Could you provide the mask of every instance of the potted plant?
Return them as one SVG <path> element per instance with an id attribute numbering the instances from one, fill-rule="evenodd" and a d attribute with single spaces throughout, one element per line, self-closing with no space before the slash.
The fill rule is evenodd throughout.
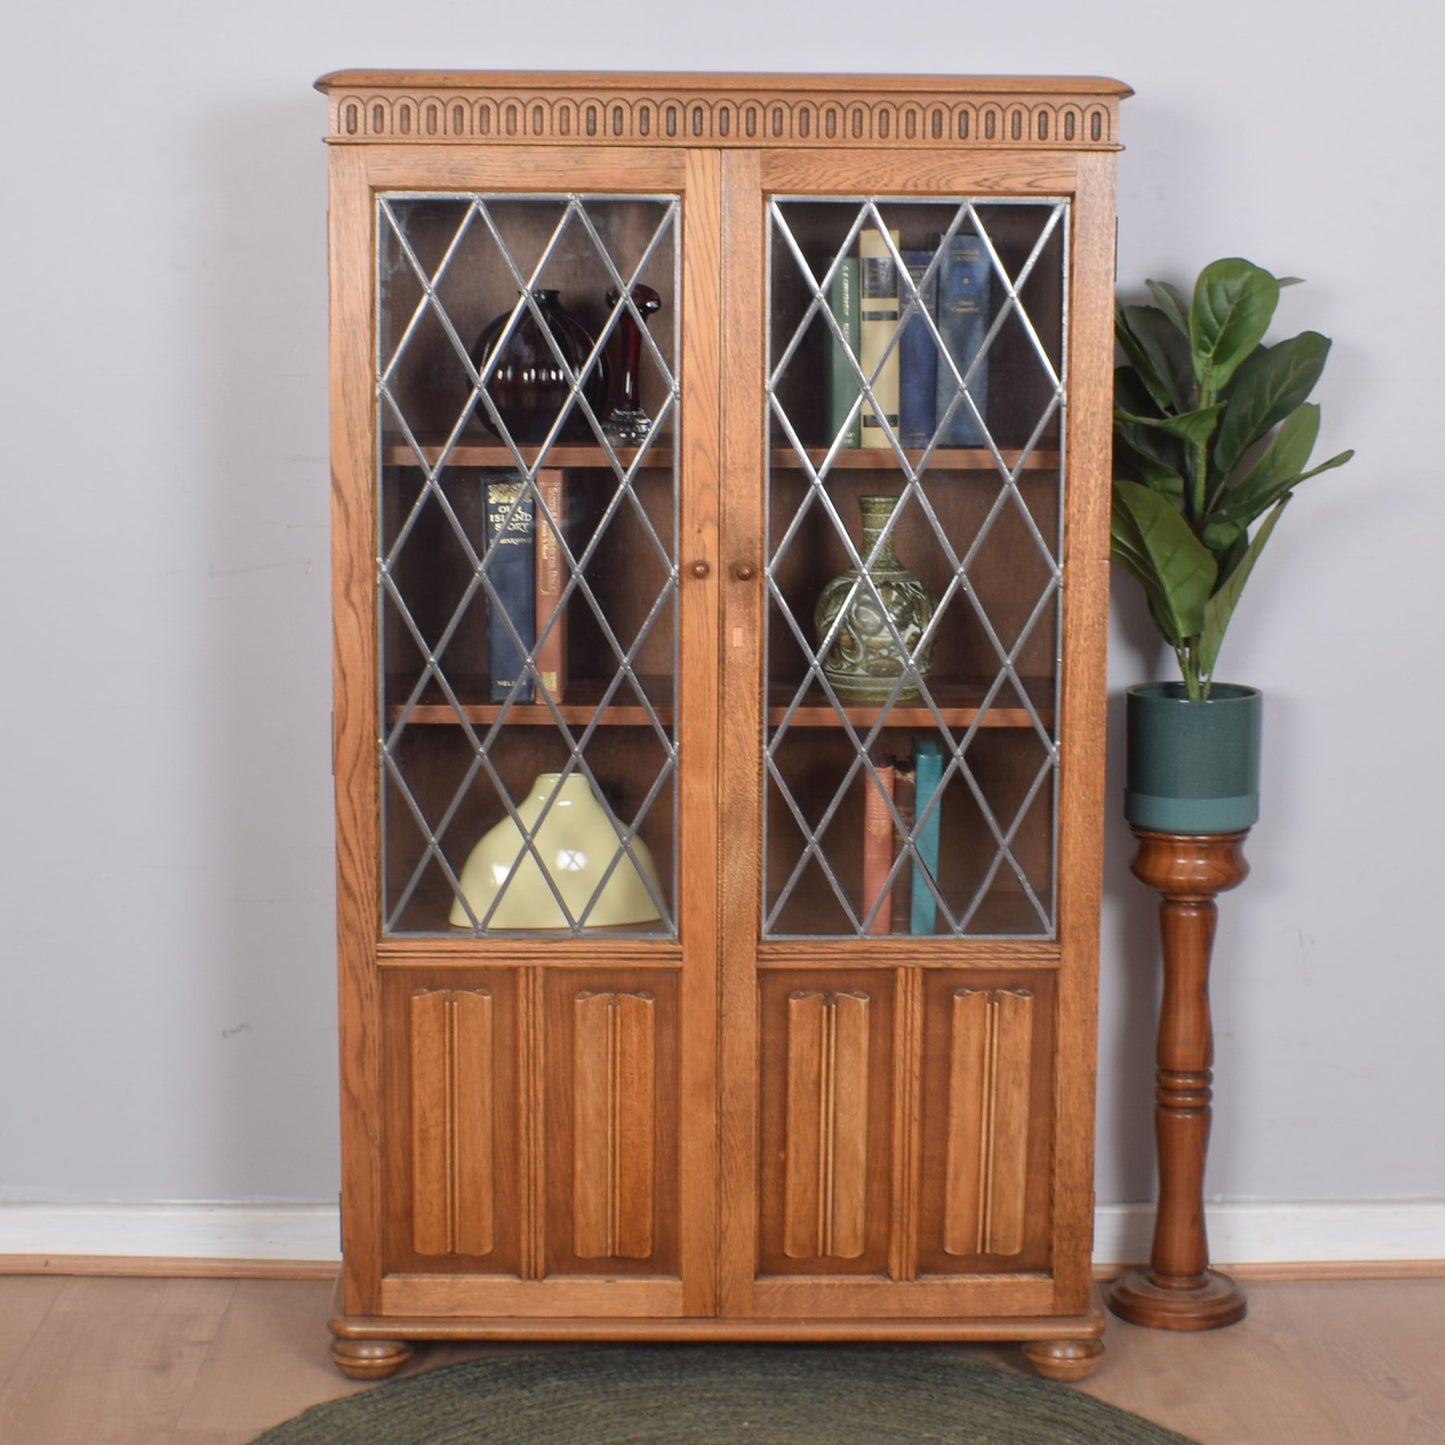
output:
<path id="1" fill-rule="evenodd" d="M 1307 399 L 1322 371 L 1331 342 L 1312 330 L 1269 346 L 1263 343 L 1285 282 L 1245 260 L 1229 257 L 1204 267 L 1189 298 L 1160 282 L 1147 282 L 1155 304 L 1119 307 L 1116 331 L 1127 361 L 1116 373 L 1112 553 L 1143 586 L 1151 618 L 1178 660 L 1182 681 L 1142 685 L 1128 692 L 1126 814 L 1139 844 L 1133 874 L 1159 893 L 1163 962 L 1155 1103 L 1159 1190 L 1149 1267 L 1126 1271 L 1107 1293 L 1112 1310 L 1137 1324 L 1175 1330 L 1213 1329 L 1244 1317 L 1246 1298 L 1234 1280 L 1210 1268 L 1204 1221 L 1203 1180 L 1209 1130 L 1212 1045 L 1207 983 L 1217 894 L 1238 884 L 1249 871 L 1241 853 L 1244 835 L 1257 819 L 1261 701 L 1258 689 L 1213 680 L 1221 644 L 1252 571 L 1298 484 L 1350 459 L 1348 451 L 1310 467 L 1321 411 Z"/>
<path id="2" fill-rule="evenodd" d="M 1221 645 L 1251 572 L 1299 483 L 1350 460 L 1350 450 L 1310 467 L 1321 408 L 1307 400 L 1325 365 L 1331 341 L 1313 330 L 1267 346 L 1263 343 L 1284 286 L 1295 284 L 1238 257 L 1206 265 L 1188 298 L 1168 283 L 1146 282 L 1155 304 L 1119 306 L 1115 331 L 1127 362 L 1116 371 L 1111 555 L 1142 584 L 1154 625 L 1177 657 L 1182 681 L 1144 685 L 1129 691 L 1126 816 L 1135 827 L 1172 834 L 1226 833 L 1248 829 L 1257 819 L 1261 700 L 1257 689 L 1213 680 Z"/>

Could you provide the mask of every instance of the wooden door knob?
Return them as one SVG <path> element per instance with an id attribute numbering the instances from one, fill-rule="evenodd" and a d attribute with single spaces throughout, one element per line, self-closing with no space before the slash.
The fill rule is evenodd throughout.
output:
<path id="1" fill-rule="evenodd" d="M 733 574 L 736 580 L 744 582 L 751 580 L 757 576 L 757 568 L 753 563 L 745 561 L 734 563 Z"/>
<path id="2" fill-rule="evenodd" d="M 704 579 L 710 575 L 711 569 L 710 564 L 705 560 L 697 560 L 691 564 L 689 569 L 693 578 Z"/>

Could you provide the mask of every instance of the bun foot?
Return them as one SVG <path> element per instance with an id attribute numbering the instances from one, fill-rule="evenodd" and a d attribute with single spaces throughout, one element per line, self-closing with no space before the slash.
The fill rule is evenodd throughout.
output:
<path id="1" fill-rule="evenodd" d="M 1044 1378 L 1065 1383 L 1075 1383 L 1091 1376 L 1103 1357 L 1104 1344 L 1098 1337 L 1080 1340 L 1062 1339 L 1031 1343 L 1023 1346 L 1023 1354 L 1036 1374 Z"/>
<path id="2" fill-rule="evenodd" d="M 412 1346 L 400 1342 L 379 1340 L 337 1338 L 332 1341 L 331 1356 L 338 1369 L 349 1378 L 360 1380 L 380 1380 L 392 1376 L 413 1356 Z"/>
<path id="3" fill-rule="evenodd" d="M 1182 1331 L 1199 1331 L 1224 1327 L 1238 1322 L 1246 1314 L 1247 1302 L 1243 1291 L 1230 1277 L 1213 1270 L 1175 1282 L 1148 1269 L 1127 1271 L 1107 1292 L 1107 1303 L 1114 1313 L 1129 1322 L 1152 1328 Z"/>

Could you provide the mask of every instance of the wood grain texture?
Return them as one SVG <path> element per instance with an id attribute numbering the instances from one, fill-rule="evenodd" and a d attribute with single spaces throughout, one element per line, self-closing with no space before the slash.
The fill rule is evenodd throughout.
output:
<path id="1" fill-rule="evenodd" d="M 651 995 L 583 992 L 574 998 L 574 1073 L 573 1250 L 579 1259 L 648 1258 L 653 1250 L 654 1206 L 656 1008 Z"/>
<path id="2" fill-rule="evenodd" d="M 1237 1323 L 1247 1311 L 1245 1294 L 1231 1278 L 1209 1268 L 1203 1189 L 1211 1121 L 1213 1041 L 1209 996 L 1209 972 L 1217 914 L 1216 895 L 1238 885 L 1249 873 L 1242 851 L 1245 833 L 1204 836 L 1178 836 L 1135 830 L 1138 847 L 1132 870 L 1140 880 L 1161 893 L 1160 918 L 1163 972 L 1156 1051 L 1155 1128 L 1159 1186 L 1149 1269 L 1127 1272 L 1108 1294 L 1112 1310 L 1135 1323 L 1175 1330 L 1213 1329 Z"/>
<path id="3" fill-rule="evenodd" d="M 784 1251 L 790 1258 L 857 1258 L 864 1250 L 866 1222 L 868 1147 L 868 1108 L 869 998 L 863 994 L 813 994 L 794 994 L 787 1003 L 787 1046 L 784 1211 Z"/>
<path id="4" fill-rule="evenodd" d="M 1032 995 L 1022 990 L 983 991 L 963 989 L 953 995 L 947 1134 L 947 1192 L 944 1216 L 944 1249 L 952 1255 L 1018 1255 L 1024 1246 L 1033 1038 Z"/>
<path id="5" fill-rule="evenodd" d="M 495 1240 L 493 1107 L 498 1083 L 494 1057 L 492 997 L 484 991 L 424 991 L 413 995 L 411 1011 L 411 1110 L 413 1177 L 413 1244 L 417 1255 L 464 1254 L 482 1257 L 491 1253 Z"/>

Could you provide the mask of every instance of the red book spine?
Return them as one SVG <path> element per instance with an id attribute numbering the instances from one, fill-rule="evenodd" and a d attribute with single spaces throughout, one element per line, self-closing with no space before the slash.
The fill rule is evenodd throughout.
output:
<path id="1" fill-rule="evenodd" d="M 879 906 L 866 926 L 868 934 L 885 934 L 891 931 L 892 900 L 887 881 L 893 858 L 894 823 L 889 806 L 894 786 L 894 767 L 892 756 L 872 759 L 872 771 L 865 774 L 863 833 L 863 858 L 862 917 L 866 920 L 876 901 Z"/>
<path id="2" fill-rule="evenodd" d="M 564 475 L 562 469 L 543 469 L 536 474 L 535 481 L 540 505 L 537 509 L 535 533 L 535 620 L 537 639 L 535 662 L 540 682 L 556 703 L 564 701 L 567 683 L 567 616 L 561 600 L 567 580 L 557 531 L 565 525 L 565 498 Z"/>

